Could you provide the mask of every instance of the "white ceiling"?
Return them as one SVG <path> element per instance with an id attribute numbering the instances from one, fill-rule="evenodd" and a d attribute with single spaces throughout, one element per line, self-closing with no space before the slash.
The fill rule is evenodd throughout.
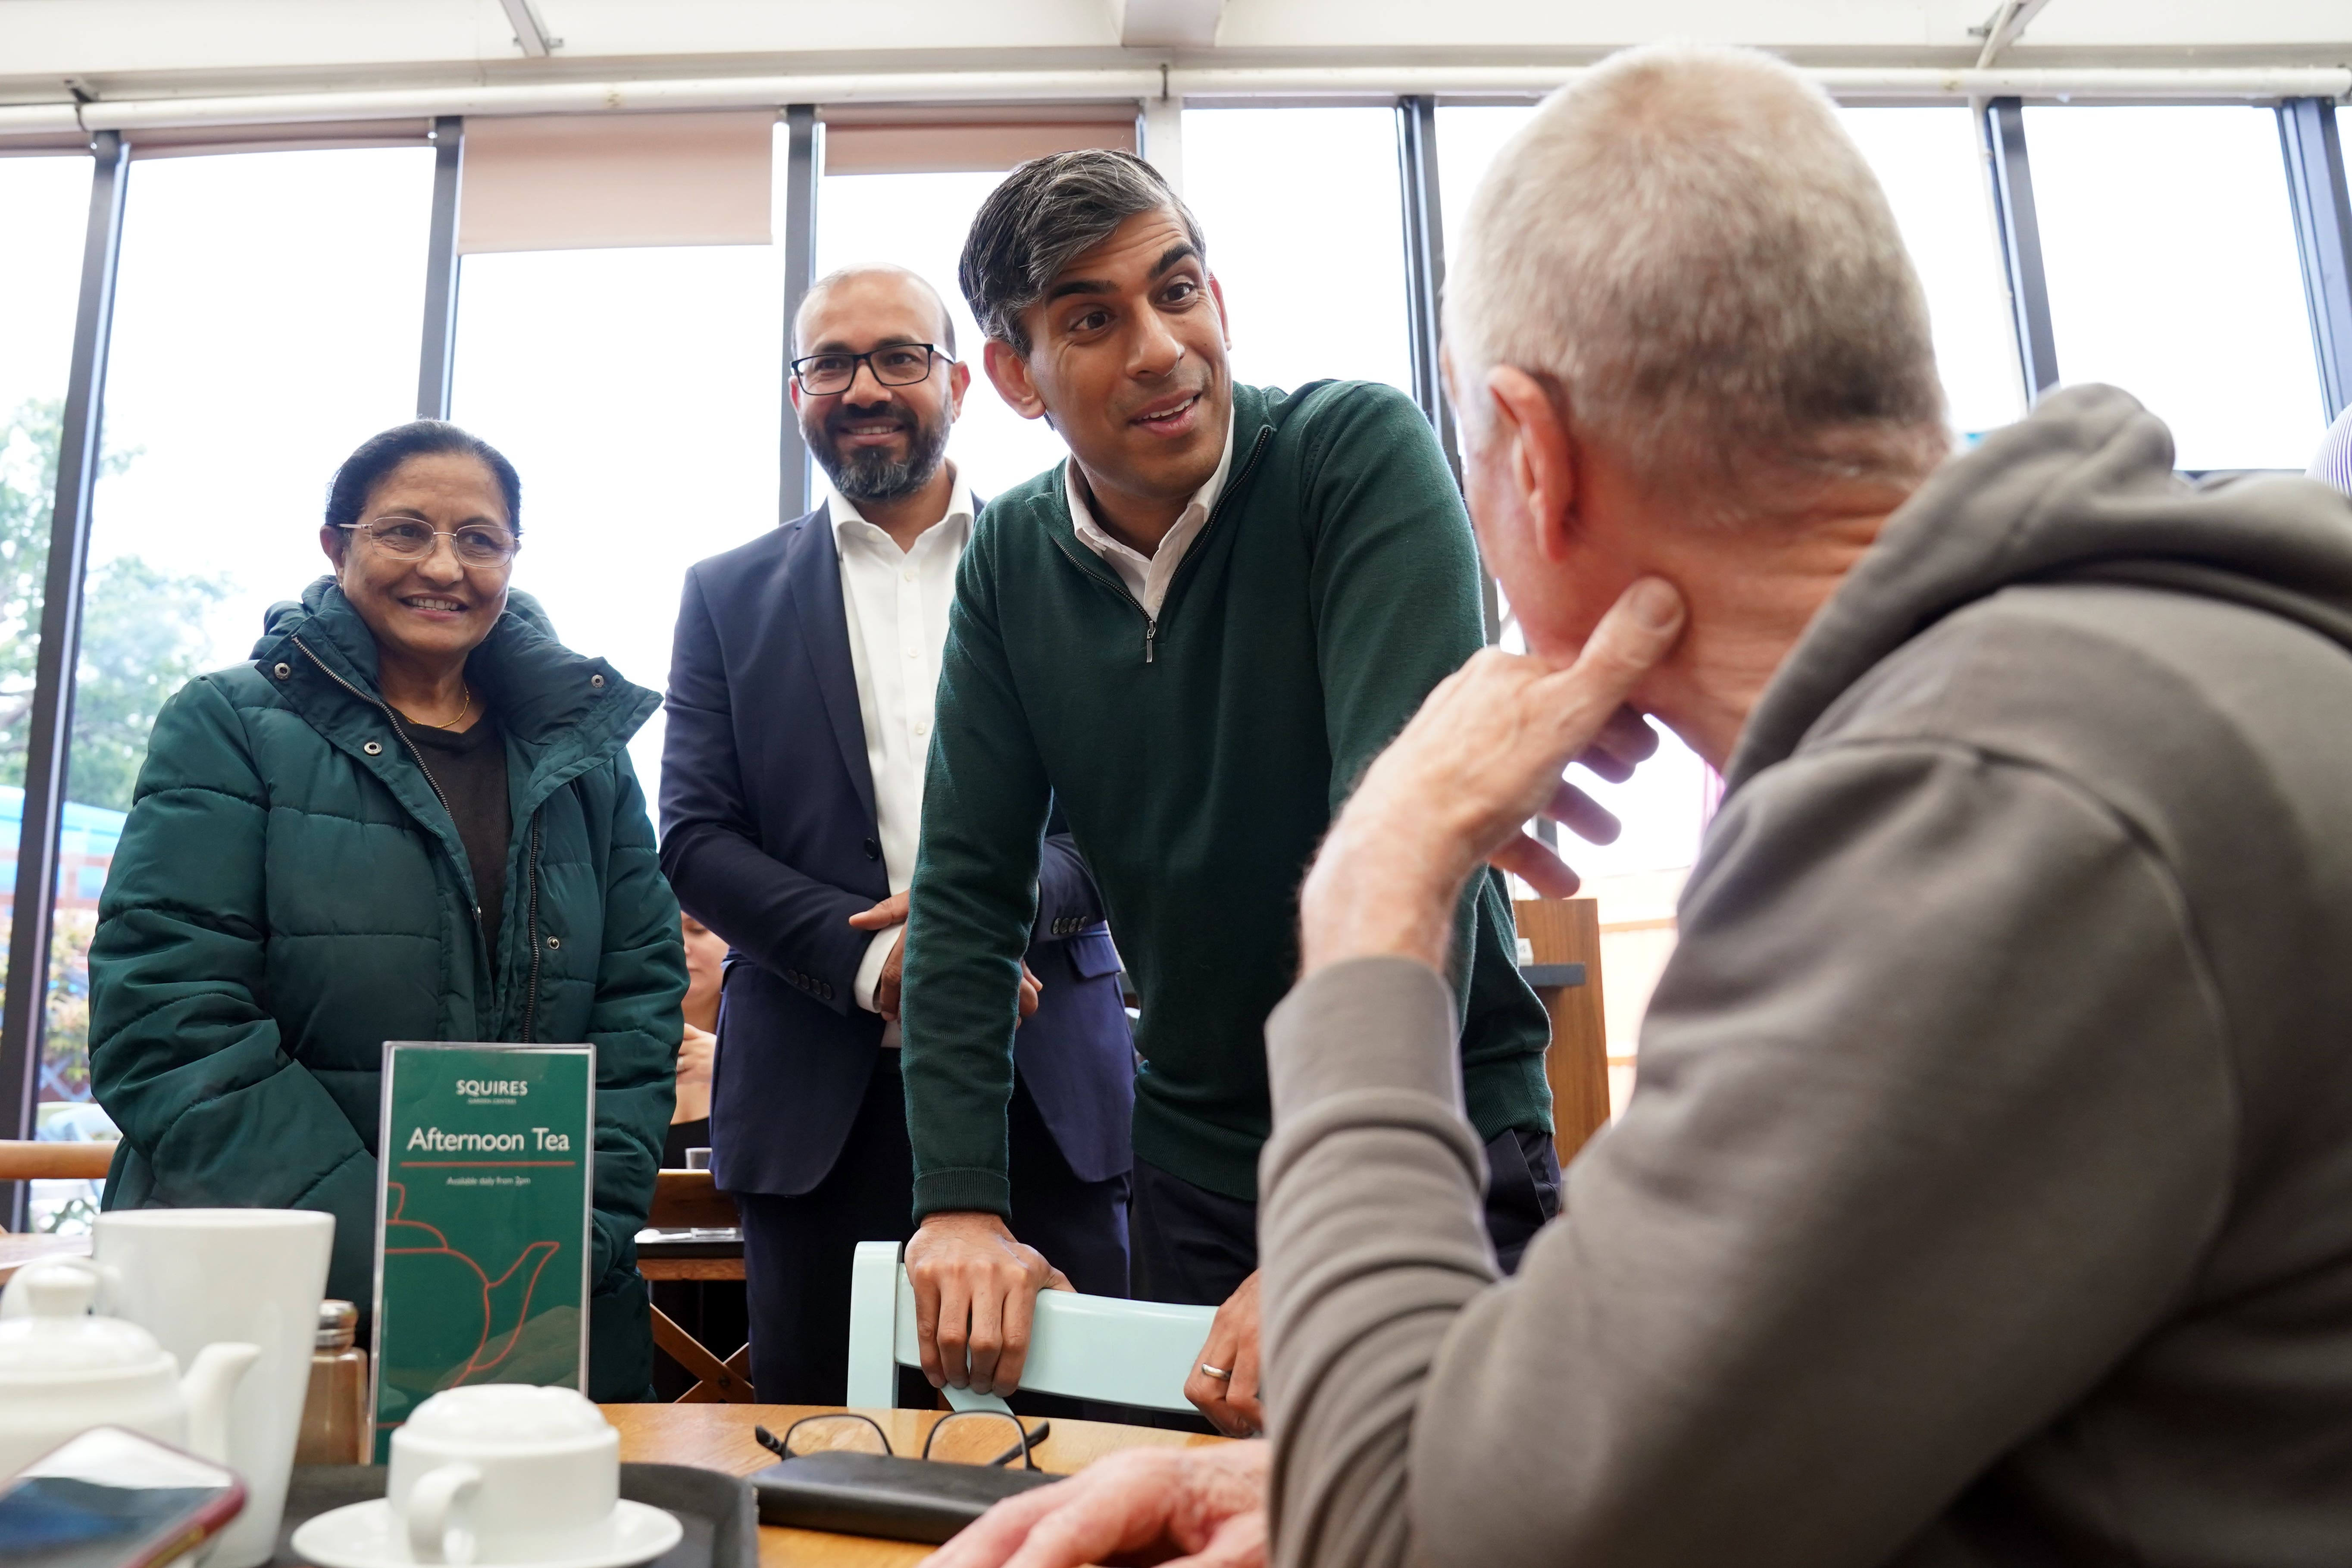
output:
<path id="1" fill-rule="evenodd" d="M 1260 64 L 1465 61 L 1517 64 L 1585 59 L 1623 44 L 1671 37 L 1750 43 L 1814 64 L 1971 65 L 1994 0 L 898 0 L 880 7 L 845 0 L 532 0 L 548 33 L 563 41 L 552 57 L 525 59 L 499 0 L 0 0 L 0 102 L 58 101 L 71 81 L 93 98 L 560 79 L 980 67 L 1032 70 L 1153 62 Z M 2003 60 L 2007 66 L 2352 64 L 2352 0 L 2053 0 Z"/>

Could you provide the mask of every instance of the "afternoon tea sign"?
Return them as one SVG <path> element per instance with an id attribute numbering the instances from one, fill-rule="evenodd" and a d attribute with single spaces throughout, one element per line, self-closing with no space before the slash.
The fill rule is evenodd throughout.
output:
<path id="1" fill-rule="evenodd" d="M 386 1042 L 383 1061 L 375 1263 L 373 1405 L 376 1461 L 385 1462 L 392 1433 L 430 1394 L 466 1384 L 521 1383 L 585 1389 L 593 1175 L 594 1058 L 593 1047 Z"/>

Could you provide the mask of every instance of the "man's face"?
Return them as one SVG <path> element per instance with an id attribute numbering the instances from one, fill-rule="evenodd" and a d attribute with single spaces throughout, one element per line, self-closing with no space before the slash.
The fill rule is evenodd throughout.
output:
<path id="1" fill-rule="evenodd" d="M 794 380 L 790 393 L 808 445 L 837 490 L 851 502 L 896 500 L 919 490 L 937 472 L 970 379 L 968 368 L 945 358 L 946 324 L 938 303 L 914 279 L 877 271 L 852 276 L 812 297 L 802 309 L 795 334 L 795 361 L 814 355 L 858 355 L 903 345 L 935 344 L 941 349 L 921 379 L 904 384 L 883 384 L 871 362 L 858 363 L 849 387 L 833 395 L 810 395 Z"/>
<path id="2" fill-rule="evenodd" d="M 1033 346 L 1024 359 L 999 342 L 987 345 L 988 372 L 1009 404 L 1028 418 L 1048 416 L 1094 483 L 1159 501 L 1181 501 L 1208 480 L 1221 459 L 1231 417 L 1232 395 L 1223 296 L 1174 210 L 1164 208 L 1127 218 L 1107 239 L 1073 260 L 1024 321 Z"/>

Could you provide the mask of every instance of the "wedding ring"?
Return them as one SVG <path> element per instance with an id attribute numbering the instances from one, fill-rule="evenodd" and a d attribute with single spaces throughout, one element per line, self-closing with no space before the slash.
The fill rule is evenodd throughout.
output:
<path id="1" fill-rule="evenodd" d="M 1230 1369 L 1222 1369 L 1203 1363 L 1198 1367 L 1201 1373 L 1213 1379 L 1221 1381 L 1229 1381 L 1233 1374 Z"/>

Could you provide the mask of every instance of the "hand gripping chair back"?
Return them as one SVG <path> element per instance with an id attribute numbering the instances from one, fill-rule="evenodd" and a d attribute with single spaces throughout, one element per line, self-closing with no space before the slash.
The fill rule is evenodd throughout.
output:
<path id="1" fill-rule="evenodd" d="M 1194 1408 L 1182 1391 L 1208 1336 L 1214 1308 L 1139 1301 L 1050 1290 L 1039 1292 L 1021 1386 L 1025 1390 L 1160 1410 L 1189 1412 Z M 914 1292 L 902 1264 L 902 1247 L 892 1240 L 860 1243 L 854 1260 L 848 1354 L 847 1404 L 854 1407 L 887 1408 L 896 1405 L 897 1366 L 919 1366 Z M 953 1409 L 1007 1411 L 1003 1399 L 950 1387 L 944 1391 Z"/>

